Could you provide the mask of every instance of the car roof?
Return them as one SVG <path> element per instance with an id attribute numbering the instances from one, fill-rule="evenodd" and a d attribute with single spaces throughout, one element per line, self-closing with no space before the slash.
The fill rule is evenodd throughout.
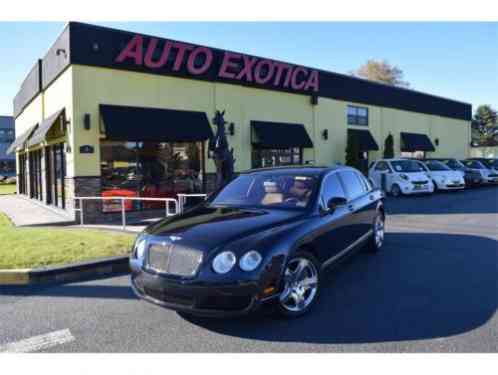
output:
<path id="1" fill-rule="evenodd" d="M 264 168 L 257 168 L 244 171 L 240 172 L 240 174 L 255 174 L 259 173 L 286 174 L 297 174 L 312 175 L 317 176 L 324 175 L 332 171 L 341 170 L 357 170 L 348 166 L 342 165 L 336 164 L 338 165 L 328 166 L 302 165 L 282 166 L 278 167 Z"/>
<path id="2" fill-rule="evenodd" d="M 413 160 L 417 160 L 419 159 L 403 158 L 382 158 L 384 159 L 379 159 L 374 162 L 377 162 L 382 161 L 389 162 L 396 161 Z"/>

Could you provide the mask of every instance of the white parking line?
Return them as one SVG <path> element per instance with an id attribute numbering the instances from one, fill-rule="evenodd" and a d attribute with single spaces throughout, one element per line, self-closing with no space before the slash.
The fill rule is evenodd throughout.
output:
<path id="1" fill-rule="evenodd" d="M 7 344 L 0 346 L 0 353 L 26 353 L 39 351 L 45 349 L 66 343 L 76 340 L 75 339 L 68 328 L 63 330 L 55 331 L 44 335 L 40 335 L 16 342 Z"/>

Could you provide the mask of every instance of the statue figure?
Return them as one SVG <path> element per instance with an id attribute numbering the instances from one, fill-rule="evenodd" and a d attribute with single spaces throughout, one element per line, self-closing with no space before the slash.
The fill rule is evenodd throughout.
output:
<path id="1" fill-rule="evenodd" d="M 225 126 L 227 123 L 224 118 L 225 111 L 221 112 L 217 110 L 214 118 L 213 119 L 213 123 L 217 128 L 215 136 L 209 141 L 209 149 L 212 153 L 217 172 L 216 173 L 216 189 L 220 188 L 230 181 L 233 177 L 235 160 L 233 154 L 233 148 L 229 149 L 228 141 L 227 140 Z"/>

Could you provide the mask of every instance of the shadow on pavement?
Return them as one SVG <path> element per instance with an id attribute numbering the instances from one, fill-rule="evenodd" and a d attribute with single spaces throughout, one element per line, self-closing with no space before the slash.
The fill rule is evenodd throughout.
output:
<path id="1" fill-rule="evenodd" d="M 311 313 L 297 320 L 280 320 L 261 314 L 235 319 L 211 319 L 184 317 L 194 324 L 218 333 L 250 339 L 283 342 L 332 343 L 369 343 L 446 337 L 466 332 L 482 325 L 494 315 L 497 305 L 498 246 L 496 241 L 481 237 L 461 235 L 406 233 L 391 233 L 386 236 L 385 248 L 377 255 L 359 253 L 334 271 L 325 274 L 320 300 Z"/>
<path id="2" fill-rule="evenodd" d="M 426 215 L 435 214 L 439 215 L 444 214 L 498 214 L 498 186 L 483 186 L 460 191 L 438 192 L 431 195 L 418 195 L 398 197 L 399 198 L 387 197 L 385 204 L 387 215 L 408 214 L 415 214 Z"/>
<path id="3" fill-rule="evenodd" d="M 36 287 L 0 287 L 0 299 L 2 295 L 11 296 L 31 296 L 71 298 L 84 298 L 107 299 L 137 299 L 129 286 L 109 285 L 75 284 L 69 284 L 65 285 Z"/>

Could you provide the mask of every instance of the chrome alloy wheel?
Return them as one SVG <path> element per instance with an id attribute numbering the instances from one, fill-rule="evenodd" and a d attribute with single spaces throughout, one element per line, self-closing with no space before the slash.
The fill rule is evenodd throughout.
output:
<path id="1" fill-rule="evenodd" d="M 382 215 L 379 214 L 376 218 L 375 220 L 374 227 L 374 234 L 375 244 L 378 249 L 382 246 L 384 240 L 385 226 L 384 220 Z"/>
<path id="2" fill-rule="evenodd" d="M 298 257 L 291 260 L 287 266 L 284 276 L 285 285 L 282 293 L 280 296 L 280 303 L 283 308 L 291 312 L 301 312 L 309 306 L 315 297 L 318 289 L 318 271 L 312 261 L 302 257 Z"/>

